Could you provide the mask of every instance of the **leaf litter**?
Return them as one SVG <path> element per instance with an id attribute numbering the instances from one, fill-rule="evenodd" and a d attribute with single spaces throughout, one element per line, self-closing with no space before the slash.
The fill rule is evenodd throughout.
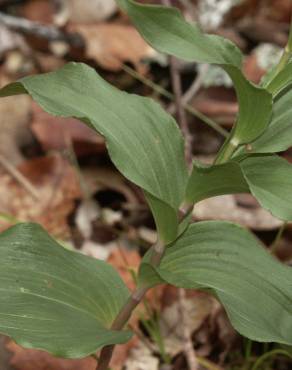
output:
<path id="1" fill-rule="evenodd" d="M 103 138 L 94 134 L 77 120 L 61 120 L 48 116 L 24 97 L 18 96 L 0 106 L 0 148 L 10 162 L 37 188 L 41 201 L 37 202 L 10 173 L 1 167 L 0 174 L 0 214 L 8 217 L 1 217 L 0 226 L 2 230 L 15 222 L 29 220 L 42 223 L 47 230 L 81 252 L 99 258 L 106 259 L 117 268 L 129 287 L 133 289 L 133 281 L 141 256 L 156 237 L 151 216 L 139 191 L 128 184 L 112 167 L 107 157 Z M 68 46 L 65 56 L 54 54 L 47 42 L 33 40 L 18 33 L 0 33 L 6 41 L 2 43 L 0 77 L 5 81 L 19 77 L 25 68 L 30 73 L 48 71 L 65 63 L 67 59 L 81 60 L 92 64 L 110 81 L 115 82 L 119 87 L 144 95 L 150 95 L 165 105 L 158 92 L 137 81 L 125 73 L 123 67 L 128 62 L 143 76 L 166 88 L 170 87 L 169 78 L 164 67 L 157 63 L 157 54 L 145 43 L 125 17 L 117 9 L 114 1 L 94 0 L 86 2 L 79 0 L 62 1 L 60 9 L 50 2 L 38 0 L 18 5 L 19 14 L 33 20 L 59 27 L 69 32 L 76 32 L 82 37 L 85 46 L 83 52 Z M 220 32 L 232 30 L 234 37 L 241 41 L 246 53 L 245 74 L 254 81 L 259 81 L 264 70 L 268 68 L 264 62 L 273 58 L 273 52 L 267 53 L 263 43 L 270 42 L 281 46 L 285 42 L 290 4 L 285 0 L 262 2 L 255 0 L 245 0 L 228 10 L 220 8 Z M 242 339 L 231 332 L 220 306 L 208 295 L 197 293 L 187 297 L 188 324 L 193 334 L 193 343 L 198 355 L 224 367 L 232 364 L 239 370 L 244 362 Z M 214 197 L 195 206 L 193 216 L 196 220 L 223 219 L 231 220 L 257 231 L 273 234 L 282 224 L 264 211 L 252 200 L 241 196 Z M 181 339 L 181 331 L 176 291 L 171 293 L 170 287 L 164 287 L 148 297 L 153 312 L 161 309 L 160 328 L 171 362 L 167 369 L 187 369 L 182 354 L 184 343 Z M 212 74 L 207 86 L 201 86 L 198 93 L 191 101 L 193 106 L 219 122 L 222 126 L 229 128 L 237 112 L 237 106 L 230 87 L 223 86 L 217 76 Z M 138 336 L 126 347 L 118 347 L 113 363 L 114 370 L 151 370 L 162 369 L 162 360 L 156 343 L 142 330 L 142 339 Z M 5 370 L 10 366 L 20 370 L 95 369 L 95 360 L 91 358 L 74 361 L 55 359 L 41 351 L 25 350 L 9 341 L 7 345 L 11 358 L 7 361 Z M 194 137 L 198 134 L 208 138 L 204 149 L 194 146 L 196 154 L 213 155 L 220 140 L 217 135 L 203 130 L 202 122 L 189 117 Z M 89 198 L 85 198 L 76 167 L 63 156 L 68 149 L 68 139 L 72 144 L 84 179 L 89 190 Z M 291 259 L 291 235 L 289 225 L 279 248 L 279 255 L 289 263 Z M 187 64 L 181 64 L 185 90 L 196 74 L 194 66 Z M 146 313 L 141 309 L 131 323 L 140 335 L 141 316 Z M 277 361 L 273 370 L 290 368 L 285 361 Z M 24 68 L 14 61 L 26 61 L 28 47 L 31 51 L 29 63 Z M 81 233 L 81 244 L 75 243 L 73 233 Z M 219 20 L 214 17 L 215 12 L 209 12 L 213 26 Z M 26 58 L 20 59 L 9 51 L 15 50 Z M 260 345 L 256 345 L 253 356 L 260 354 Z M 191 7 L 184 8 L 187 17 Z M 20 75 L 7 76 L 9 71 Z M 266 370 L 271 370 L 273 365 L 268 364 Z M 242 19 L 249 19 L 243 25 Z M 162 302 L 161 308 L 157 302 Z"/>

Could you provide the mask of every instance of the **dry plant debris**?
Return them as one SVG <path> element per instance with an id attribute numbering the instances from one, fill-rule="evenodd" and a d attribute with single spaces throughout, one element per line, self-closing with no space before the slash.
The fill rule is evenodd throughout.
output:
<path id="1" fill-rule="evenodd" d="M 66 239 L 68 237 L 69 229 L 67 218 L 74 208 L 76 199 L 80 198 L 81 194 L 78 179 L 74 170 L 68 162 L 58 155 L 49 156 L 25 161 L 18 169 L 37 189 L 39 196 L 39 201 L 37 201 L 10 175 L 3 171 L 1 172 L 0 191 L 1 195 L 0 202 L 0 207 L 1 213 L 7 214 L 20 221 L 31 221 L 40 223 L 51 233 L 57 237 Z M 1 229 L 8 227 L 9 223 L 1 221 Z"/>
<path id="2" fill-rule="evenodd" d="M 0 100 L 0 153 L 26 177 L 37 190 L 41 201 L 36 200 L 13 176 L 0 166 L 0 213 L 10 217 L 0 219 L 0 230 L 6 229 L 13 222 L 29 220 L 39 222 L 54 235 L 65 240 L 71 240 L 76 228 L 82 229 L 77 221 L 78 211 L 86 201 L 78 172 L 60 153 L 68 150 L 68 143 L 72 144 L 89 197 L 98 210 L 86 224 L 79 247 L 81 253 L 106 259 L 119 271 L 129 288 L 133 289 L 133 267 L 138 265 L 143 254 L 156 237 L 150 213 L 145 207 L 142 194 L 113 169 L 105 155 L 105 141 L 77 120 L 56 118 L 45 113 L 24 95 Z M 155 51 L 144 42 L 125 15 L 118 12 L 115 0 L 69 0 L 55 1 L 32 0 L 24 2 L 19 1 L 16 8 L 4 7 L 7 14 L 20 16 L 41 24 L 53 27 L 62 35 L 66 32 L 75 32 L 82 37 L 84 51 L 65 43 L 64 54 L 54 53 L 48 38 L 41 40 L 23 35 L 0 25 L 0 85 L 17 78 L 16 73 L 46 72 L 57 69 L 69 59 L 89 62 L 120 88 L 150 96 L 166 105 L 158 90 L 149 89 L 149 81 L 170 91 L 170 83 L 167 70 Z M 206 13 L 199 16 L 203 24 L 219 34 L 228 35 L 243 48 L 246 54 L 244 70 L 249 79 L 257 83 L 277 58 L 277 49 L 286 44 L 288 24 L 291 12 L 290 0 L 194 1 L 175 1 L 190 20 L 199 15 L 190 12 L 199 4 Z M 225 369 L 243 370 L 246 361 L 242 355 L 245 347 L 226 323 L 225 315 L 215 301 L 205 294 L 197 293 L 186 298 L 188 324 L 197 354 Z M 257 231 L 273 236 L 283 223 L 260 208 L 254 200 L 244 196 L 232 195 L 201 201 L 192 212 L 195 220 L 219 219 L 233 221 Z M 232 87 L 212 70 L 189 101 L 192 106 L 227 129 L 231 127 L 238 111 L 235 95 Z M 166 287 L 147 297 L 153 312 L 160 308 L 158 301 L 162 302 L 160 324 L 163 340 L 173 363 L 165 366 L 169 370 L 185 370 L 184 349 L 176 290 Z M 26 350 L 10 341 L 4 349 L 0 346 L 0 370 L 10 370 L 8 366 L 16 370 L 95 370 L 95 360 L 91 358 L 73 361 L 57 359 L 40 351 Z M 136 337 L 126 346 L 117 348 L 113 361 L 113 370 L 162 370 L 161 357 L 156 343 L 143 332 L 141 338 Z M 210 130 L 203 129 L 202 121 L 189 116 L 194 152 L 199 155 L 213 155 L 222 138 Z M 291 226 L 288 226 L 276 252 L 279 258 L 291 264 Z M 116 192 L 124 199 L 116 209 L 101 205 L 96 196 L 103 192 Z M 193 64 L 183 63 L 179 66 L 185 92 L 196 77 L 198 71 Z M 260 370 L 289 370 L 291 364 L 281 360 L 265 364 Z M 146 314 L 142 308 L 130 323 L 141 336 L 141 316 Z M 124 63 L 130 63 L 140 75 L 140 83 L 125 72 Z M 255 344 L 251 356 L 257 357 L 262 351 L 261 345 Z M 27 146 L 34 154 L 28 158 L 21 150 Z M 12 356 L 2 369 L 2 354 Z M 123 235 L 109 236 L 111 228 L 116 229 Z M 130 239 L 132 248 L 124 247 L 124 238 Z M 291 161 L 291 151 L 285 155 Z M 203 149 L 197 142 L 205 143 Z M 144 3 L 158 2 L 145 0 Z M 75 218 L 72 226 L 72 214 Z M 139 216 L 143 209 L 143 217 Z"/>

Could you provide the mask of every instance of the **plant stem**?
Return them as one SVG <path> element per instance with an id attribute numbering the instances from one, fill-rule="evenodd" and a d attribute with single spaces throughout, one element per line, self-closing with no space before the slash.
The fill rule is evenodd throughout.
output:
<path id="1" fill-rule="evenodd" d="M 138 305 L 141 302 L 149 288 L 138 288 L 133 292 L 124 306 L 114 321 L 111 327 L 112 330 L 122 330 L 123 328 L 130 318 L 133 311 Z M 100 355 L 100 359 L 97 366 L 96 370 L 107 370 L 112 356 L 115 345 L 111 345 L 103 348 Z"/>
<path id="2" fill-rule="evenodd" d="M 197 358 L 199 364 L 205 368 L 209 370 L 223 370 L 222 367 L 219 366 L 214 364 L 208 360 L 204 358 L 200 357 Z"/>
<path id="3" fill-rule="evenodd" d="M 226 141 L 221 148 L 215 160 L 214 164 L 219 164 L 227 162 L 231 157 L 234 152 L 235 152 L 239 145 L 238 144 L 233 142 L 232 139 L 232 134 L 231 132 L 229 139 L 226 140 Z M 292 17 L 291 20 L 290 30 L 289 34 L 288 41 L 281 58 L 273 74 L 273 77 L 277 76 L 278 73 L 282 71 L 289 61 L 292 56 Z"/>
<path id="4" fill-rule="evenodd" d="M 132 293 L 127 301 L 117 316 L 113 323 L 111 327 L 112 330 L 122 330 L 123 328 L 129 320 L 134 310 L 140 303 L 144 298 L 150 287 L 139 287 Z M 96 370 L 107 370 L 112 356 L 115 345 L 111 345 L 103 348 L 100 355 L 100 360 L 97 366 Z M 150 262 L 153 266 L 157 267 L 159 265 L 164 253 L 165 247 L 159 240 L 152 248 L 153 251 Z"/>
<path id="5" fill-rule="evenodd" d="M 163 257 L 165 249 L 165 246 L 159 241 L 154 245 L 153 250 L 153 252 L 150 259 L 150 264 L 155 267 L 158 267 Z"/>
<path id="6" fill-rule="evenodd" d="M 119 313 L 113 323 L 111 327 L 112 330 L 122 330 L 123 328 L 129 320 L 133 311 L 144 299 L 146 294 L 151 287 L 144 286 L 146 287 L 138 287 L 131 295 L 125 304 L 121 309 Z M 150 260 L 150 264 L 154 267 L 158 267 L 164 254 L 165 250 L 165 246 L 159 239 L 152 247 L 152 254 Z M 100 360 L 97 366 L 96 370 L 107 370 L 110 361 L 112 356 L 115 345 L 111 345 L 103 348 L 100 355 Z M 179 222 L 182 222 L 188 215 L 191 211 L 193 209 L 193 205 L 187 205 L 182 207 L 181 208 L 179 214 Z"/>
<path id="7" fill-rule="evenodd" d="M 0 213 L 0 220 L 3 220 L 12 224 L 15 224 L 23 222 L 16 218 L 12 215 L 1 212 Z"/>
<path id="8" fill-rule="evenodd" d="M 171 94 L 166 91 L 167 97 L 171 97 L 175 102 L 178 119 L 180 126 L 186 141 L 185 152 L 186 159 L 189 165 L 192 163 L 191 142 L 191 137 L 188 126 L 184 108 L 182 104 L 182 92 L 181 81 L 178 69 L 176 58 L 170 56 L 170 64 L 172 84 L 173 85 L 174 95 Z M 142 286 L 137 288 L 130 296 L 129 298 L 118 314 L 111 327 L 112 330 L 122 330 L 123 328 L 129 320 L 134 310 L 143 300 L 150 287 L 146 286 Z M 96 370 L 107 370 L 112 357 L 113 352 L 115 345 L 111 345 L 103 348 L 101 352 L 100 357 Z M 159 239 L 156 244 L 152 248 L 152 254 L 150 260 L 150 264 L 154 267 L 158 267 L 163 257 L 165 250 L 165 246 Z M 179 217 L 181 222 L 191 208 L 189 205 L 186 209 L 183 208 Z M 163 0 L 165 5 L 170 5 L 170 0 Z M 124 65 L 124 70 L 128 69 L 130 68 Z M 198 369 L 196 365 L 196 368 L 192 367 L 192 370 Z M 161 92 L 162 87 L 159 87 Z"/>
<path id="9" fill-rule="evenodd" d="M 287 44 L 284 50 L 281 58 L 279 62 L 275 71 L 275 76 L 280 72 L 281 72 L 286 65 L 289 61 L 292 55 L 292 17 L 291 19 L 290 30 Z"/>
<path id="10" fill-rule="evenodd" d="M 253 366 L 251 370 L 257 370 L 263 363 L 265 361 L 269 358 L 274 356 L 281 355 L 286 356 L 292 359 L 292 355 L 288 352 L 284 350 L 280 349 L 276 349 L 266 353 L 259 358 L 257 360 Z"/>
<path id="11" fill-rule="evenodd" d="M 270 247 L 270 252 L 274 255 L 276 254 L 277 248 L 280 241 L 286 228 L 288 224 L 288 222 L 284 222 L 279 229 L 273 242 Z"/>
<path id="12" fill-rule="evenodd" d="M 232 140 L 228 139 L 225 144 L 224 143 L 216 158 L 214 162 L 216 164 L 221 164 L 227 162 L 231 157 L 238 147 L 237 145 L 233 144 Z"/>
<path id="13" fill-rule="evenodd" d="M 251 357 L 253 342 L 252 340 L 247 338 L 246 341 L 245 355 L 245 359 L 247 360 Z"/>
<path id="14" fill-rule="evenodd" d="M 140 319 L 142 322 L 147 331 L 151 338 L 157 345 L 158 346 L 161 357 L 165 364 L 170 364 L 170 360 L 171 360 L 165 349 L 164 339 L 161 333 L 159 325 L 159 318 L 157 317 L 149 316 L 149 322 L 145 319 Z"/>

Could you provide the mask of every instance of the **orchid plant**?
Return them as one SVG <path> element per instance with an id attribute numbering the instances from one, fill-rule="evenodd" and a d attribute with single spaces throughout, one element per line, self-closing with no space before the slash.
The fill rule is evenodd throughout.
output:
<path id="1" fill-rule="evenodd" d="M 225 194 L 251 193 L 263 207 L 281 220 L 292 221 L 292 165 L 278 155 L 292 146 L 292 33 L 278 65 L 265 76 L 259 86 L 246 79 L 242 71 L 242 53 L 233 43 L 219 36 L 203 34 L 198 26 L 186 22 L 178 10 L 171 7 L 141 4 L 132 0 L 116 0 L 119 5 L 128 15 L 144 39 L 157 51 L 188 61 L 218 65 L 231 77 L 236 91 L 239 107 L 237 120 L 212 165 L 205 165 L 195 161 L 189 170 L 184 157 L 184 140 L 176 122 L 160 105 L 151 99 L 120 91 L 101 78 L 95 70 L 84 64 L 70 63 L 55 72 L 26 77 L 1 89 L 0 97 L 28 93 L 46 112 L 57 116 L 77 118 L 104 136 L 112 162 L 124 176 L 142 189 L 156 223 L 158 240 L 144 257 L 139 268 L 137 288 L 130 292 L 116 270 L 106 263 L 65 249 L 54 240 L 41 226 L 31 223 L 18 224 L 0 234 L 0 332 L 9 336 L 24 347 L 40 349 L 64 358 L 82 358 L 102 349 L 96 369 L 103 370 L 108 368 L 114 346 L 129 341 L 133 334 L 125 328 L 134 310 L 149 290 L 158 285 L 167 283 L 182 288 L 207 290 L 216 296 L 223 305 L 232 324 L 237 331 L 250 339 L 262 342 L 276 342 L 292 345 L 292 269 L 276 260 L 248 230 L 229 222 L 213 221 L 192 223 L 190 215 L 195 204 L 204 199 Z"/>

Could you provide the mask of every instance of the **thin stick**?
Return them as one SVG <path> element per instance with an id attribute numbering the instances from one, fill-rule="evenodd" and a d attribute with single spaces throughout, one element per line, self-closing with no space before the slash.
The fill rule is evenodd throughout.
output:
<path id="1" fill-rule="evenodd" d="M 36 200 L 40 200 L 40 195 L 39 195 L 37 190 L 36 189 L 26 177 L 14 166 L 2 155 L 0 155 L 0 163 L 11 176 L 20 183 L 27 192 Z"/>
<path id="2" fill-rule="evenodd" d="M 0 12 L 0 23 L 13 30 L 24 34 L 33 35 L 43 38 L 50 41 L 64 41 L 70 45 L 78 47 L 82 47 L 84 44 L 83 40 L 80 35 L 76 34 L 70 34 L 60 31 L 57 27 L 49 26 L 23 18 L 13 16 Z"/>
<path id="3" fill-rule="evenodd" d="M 143 76 L 137 72 L 132 68 L 126 65 L 123 65 L 122 69 L 134 78 L 141 82 L 146 86 L 147 86 L 154 90 L 155 92 L 171 101 L 175 100 L 174 99 L 174 95 L 162 87 L 151 80 Z M 221 135 L 226 138 L 230 135 L 226 130 L 213 120 L 197 110 L 190 105 L 183 103 L 183 106 L 187 112 L 200 119 L 204 123 L 213 129 Z"/>
<path id="4" fill-rule="evenodd" d="M 170 55 L 169 61 L 172 85 L 174 93 L 174 98 L 176 109 L 177 119 L 185 140 L 185 157 L 188 165 L 190 166 L 192 162 L 192 137 L 188 125 L 186 113 L 184 108 L 182 104 L 182 92 L 181 79 L 178 67 L 178 60 L 174 57 Z M 170 2 L 168 0 L 164 0 L 165 4 L 167 4 Z"/>
<path id="5" fill-rule="evenodd" d="M 183 105 L 187 105 L 200 89 L 205 76 L 209 68 L 207 64 L 202 66 L 202 68 L 199 72 L 197 77 L 195 78 L 193 82 L 189 88 L 182 97 L 181 100 Z M 169 113 L 174 114 L 176 109 L 175 104 L 171 104 L 168 110 Z"/>
<path id="6" fill-rule="evenodd" d="M 185 304 L 186 300 L 186 294 L 184 289 L 183 288 L 179 288 L 178 293 L 180 320 L 181 319 L 180 325 L 182 326 L 183 331 L 184 351 L 188 365 L 189 369 L 192 370 L 198 370 L 199 368 L 199 362 L 195 353 L 193 346 L 191 334 L 187 323 L 186 306 Z"/>
<path id="7" fill-rule="evenodd" d="M 185 141 L 185 157 L 188 165 L 191 166 L 192 160 L 192 137 L 188 125 L 186 113 L 184 108 L 182 104 L 182 94 L 183 96 L 182 89 L 181 78 L 178 65 L 178 60 L 172 56 L 168 57 L 169 62 L 171 79 L 174 96 L 174 100 L 178 122 L 184 137 Z M 162 3 L 166 6 L 170 6 L 171 4 L 170 0 L 162 0 Z"/>
<path id="8" fill-rule="evenodd" d="M 185 139 L 185 157 L 187 162 L 190 167 L 192 163 L 192 138 L 190 133 L 184 108 L 183 109 L 182 94 L 181 77 L 178 68 L 178 61 L 175 57 L 171 56 L 169 58 L 171 77 L 173 90 L 174 92 L 176 109 L 178 118 L 178 121 Z M 184 289 L 180 288 L 178 291 L 178 296 L 179 308 L 181 319 L 181 325 L 183 329 L 184 351 L 187 360 L 188 366 L 190 370 L 198 370 L 199 365 L 193 346 L 191 333 L 189 328 L 186 322 L 187 319 L 185 303 L 185 299 L 186 297 Z M 166 6 L 170 6 L 172 1 L 168 0 L 162 0 L 162 3 Z"/>

